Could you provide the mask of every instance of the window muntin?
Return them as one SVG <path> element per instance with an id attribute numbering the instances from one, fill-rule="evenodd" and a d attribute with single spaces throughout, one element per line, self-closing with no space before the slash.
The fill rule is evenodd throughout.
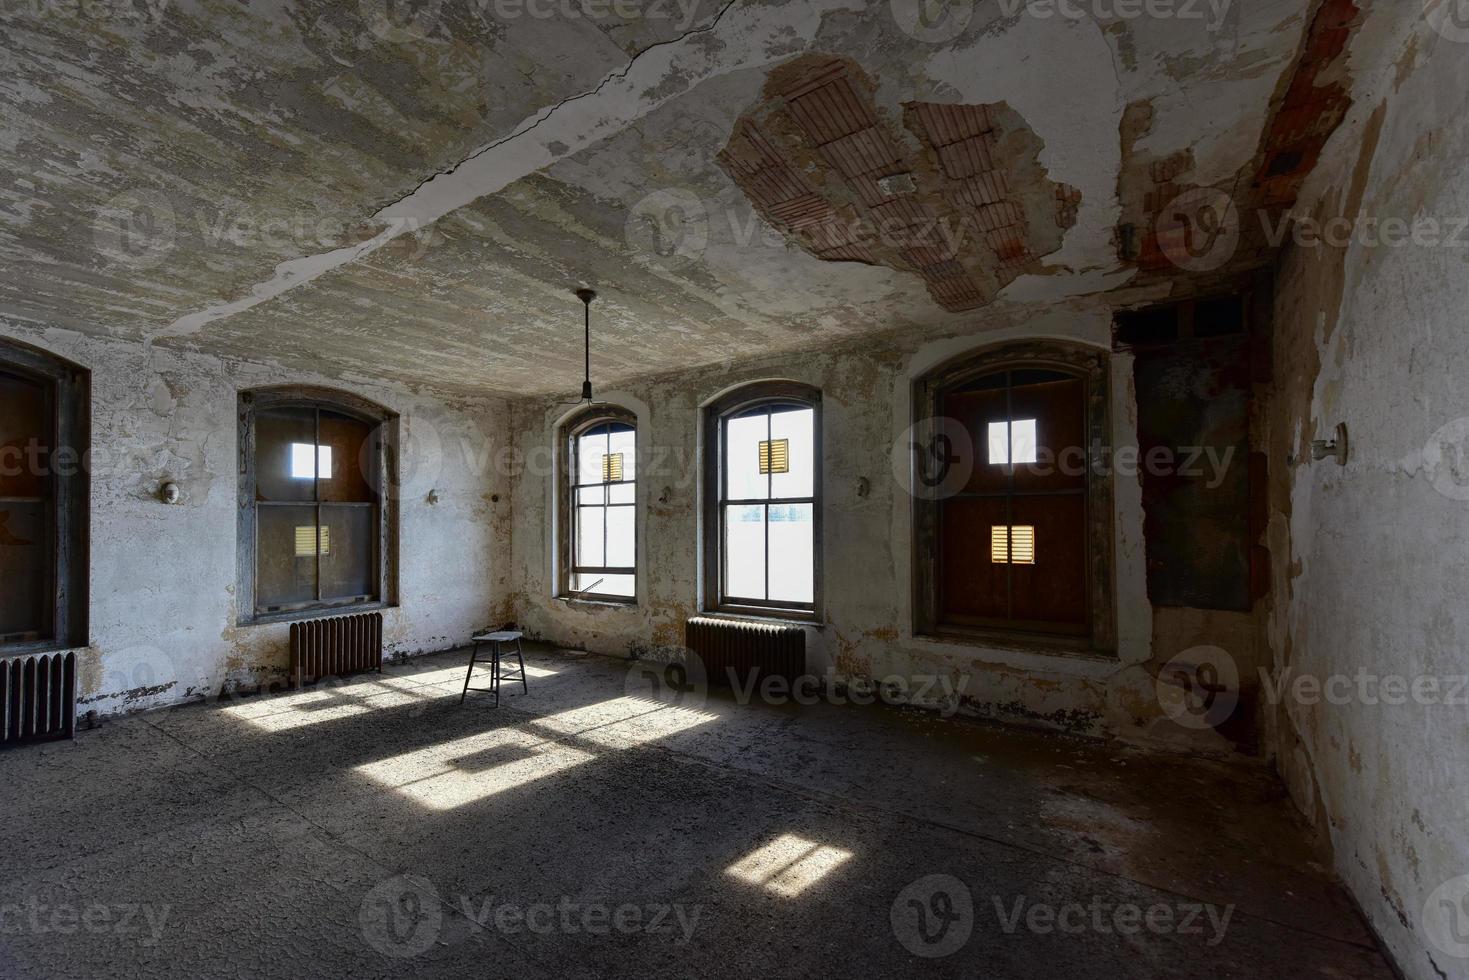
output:
<path id="1" fill-rule="evenodd" d="M 87 643 L 87 590 L 89 575 L 86 563 L 88 480 L 85 463 L 89 439 L 88 373 L 40 350 L 0 339 L 0 652 L 9 654 L 81 646 Z"/>
<path id="2" fill-rule="evenodd" d="M 571 500 L 568 593 L 580 597 L 629 601 L 636 597 L 636 483 L 637 479 L 636 428 L 630 421 L 603 418 L 593 420 L 571 430 L 570 447 Z"/>
<path id="3" fill-rule="evenodd" d="M 316 610 L 333 610 L 383 602 L 385 507 L 378 488 L 384 486 L 383 421 L 326 401 L 267 398 L 249 414 L 253 437 L 251 504 L 254 562 L 250 570 L 254 617 L 267 617 Z"/>
<path id="4" fill-rule="evenodd" d="M 714 606 L 735 609 L 746 608 L 814 614 L 817 596 L 818 508 L 818 418 L 814 402 L 771 398 L 717 415 L 717 498 L 714 509 L 718 547 L 710 570 L 717 583 Z"/>

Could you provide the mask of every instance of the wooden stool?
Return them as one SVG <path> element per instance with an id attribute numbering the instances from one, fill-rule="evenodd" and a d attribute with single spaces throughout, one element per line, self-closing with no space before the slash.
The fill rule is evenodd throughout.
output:
<path id="1" fill-rule="evenodd" d="M 501 679 L 521 679 L 524 693 L 528 694 L 522 646 L 522 631 L 503 630 L 475 635 L 472 639 L 474 646 L 461 698 L 461 705 L 470 690 L 495 694 L 494 708 L 499 706 Z M 478 654 L 482 644 L 489 644 L 491 651 L 490 664 L 492 671 L 490 688 L 471 688 L 469 684 L 478 660 Z M 502 645 L 511 642 L 515 644 L 514 651 L 519 669 L 507 675 L 502 671 Z"/>

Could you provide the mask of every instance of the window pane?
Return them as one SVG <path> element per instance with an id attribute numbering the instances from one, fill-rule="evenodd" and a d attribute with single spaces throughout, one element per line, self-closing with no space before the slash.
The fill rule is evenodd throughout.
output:
<path id="1" fill-rule="evenodd" d="M 19 633 L 50 635 L 51 542 L 47 532 L 46 503 L 0 503 L 0 583 L 0 635 Z"/>
<path id="2" fill-rule="evenodd" d="M 606 503 L 607 491 L 606 487 L 599 485 L 591 487 L 579 488 L 577 492 L 577 504 L 583 506 L 599 506 Z"/>
<path id="3" fill-rule="evenodd" d="M 52 427 L 46 387 L 39 382 L 0 372 L 0 497 L 42 497 L 48 494 L 49 457 Z"/>
<path id="4" fill-rule="evenodd" d="M 771 506 L 769 518 L 770 581 L 769 600 L 805 604 L 814 602 L 814 507 L 809 504 Z"/>
<path id="5" fill-rule="evenodd" d="M 602 455 L 601 470 L 601 478 L 604 483 L 621 483 L 624 479 L 624 462 L 627 454 L 620 452 L 610 452 Z"/>
<path id="6" fill-rule="evenodd" d="M 587 591 L 591 594 L 631 598 L 635 597 L 635 577 L 631 575 L 605 575 L 601 573 L 580 573 L 572 577 L 573 591 Z"/>
<path id="7" fill-rule="evenodd" d="M 612 504 L 634 504 L 636 500 L 636 489 L 634 484 L 621 484 L 607 487 L 608 502 Z"/>
<path id="8" fill-rule="evenodd" d="M 920 460 L 933 485 L 941 484 L 949 474 L 969 472 L 969 478 L 962 490 L 970 492 L 993 492 L 1007 489 L 1010 482 L 1008 470 L 1002 465 L 1008 458 L 1008 418 L 1007 391 L 1001 388 L 946 393 L 939 402 L 939 418 L 947 420 L 935 432 L 945 437 L 925 447 Z"/>
<path id="9" fill-rule="evenodd" d="M 257 412 L 255 426 L 257 499 L 268 501 L 313 501 L 315 492 L 312 462 L 315 439 L 315 413 L 313 409 L 293 408 Z"/>
<path id="10" fill-rule="evenodd" d="M 575 564 L 582 567 L 602 567 L 604 563 L 603 523 L 605 510 L 601 507 L 578 507 L 578 513 L 575 543 Z"/>
<path id="11" fill-rule="evenodd" d="M 1011 462 L 1016 465 L 1036 463 L 1037 459 L 1036 453 L 1037 441 L 1037 421 L 1033 419 L 1019 419 L 1011 422 Z"/>
<path id="12" fill-rule="evenodd" d="M 610 426 L 609 445 L 608 452 L 612 454 L 620 454 L 622 458 L 622 479 L 630 481 L 636 479 L 636 434 L 632 427 L 619 423 L 614 423 Z"/>
<path id="13" fill-rule="evenodd" d="M 259 609 L 314 601 L 316 597 L 316 559 L 314 555 L 297 555 L 297 528 L 317 525 L 317 508 L 313 505 L 285 505 L 257 507 L 257 565 L 256 604 Z"/>
<path id="14" fill-rule="evenodd" d="M 310 443 L 292 442 L 290 446 L 290 477 L 294 480 L 314 480 L 318 473 L 329 474 L 332 466 L 331 452 L 330 448 L 315 446 Z"/>
<path id="15" fill-rule="evenodd" d="M 988 465 L 1003 465 L 1009 463 L 1009 424 L 1004 421 L 991 421 L 987 425 L 988 444 L 987 461 Z"/>
<path id="16" fill-rule="evenodd" d="M 368 468 L 377 466 L 375 455 L 367 448 L 374 428 L 366 422 L 328 411 L 322 411 L 320 417 L 320 450 L 321 472 L 320 499 L 324 501 L 347 502 L 369 502 L 375 499 L 370 478 L 376 475 Z"/>
<path id="17" fill-rule="evenodd" d="M 628 506 L 608 507 L 606 512 L 607 530 L 607 546 L 606 567 L 635 567 L 635 508 Z"/>
<path id="18" fill-rule="evenodd" d="M 789 472 L 772 474 L 772 497 L 814 497 L 814 410 L 808 408 L 792 411 L 777 411 L 771 417 L 772 440 L 788 440 Z"/>
<path id="19" fill-rule="evenodd" d="M 376 508 L 369 506 L 325 506 L 321 507 L 321 523 L 326 532 L 321 565 L 322 599 L 335 599 L 361 596 L 374 598 L 377 593 L 374 554 L 374 535 Z"/>
<path id="20" fill-rule="evenodd" d="M 299 558 L 330 554 L 330 528 L 309 524 L 295 527 L 295 555 Z"/>
<path id="21" fill-rule="evenodd" d="M 1086 486 L 1088 443 L 1086 431 L 1086 383 L 1080 379 L 1065 379 L 1013 389 L 1013 415 L 1020 420 L 1035 420 L 1035 439 L 1040 466 L 1019 466 L 1015 474 L 1015 488 L 1026 490 L 1057 489 L 1080 489 Z"/>
<path id="22" fill-rule="evenodd" d="M 726 443 L 724 465 L 726 476 L 726 499 L 767 499 L 770 479 L 760 473 L 760 443 L 768 439 L 769 415 L 763 412 L 758 415 L 727 419 L 725 434 Z"/>
<path id="23" fill-rule="evenodd" d="M 726 507 L 724 554 L 725 562 L 725 594 L 730 597 L 750 599 L 762 599 L 766 598 L 765 583 L 765 505 L 737 505 Z"/>
<path id="24" fill-rule="evenodd" d="M 988 441 L 987 464 L 994 465 L 1013 464 L 1018 465 L 1035 463 L 1037 459 L 1037 419 L 1018 419 L 1010 421 L 993 421 L 988 423 L 987 430 Z"/>
<path id="25" fill-rule="evenodd" d="M 1002 564 L 1021 564 L 1030 565 L 1036 563 L 1036 528 L 1028 525 L 993 525 L 990 529 L 990 549 L 992 562 Z"/>
<path id="26" fill-rule="evenodd" d="M 1078 495 L 1017 497 L 1013 505 L 1016 524 L 1034 527 L 1034 564 L 1013 564 L 1013 615 L 1015 619 L 1078 626 L 1086 622 L 1088 603 L 1087 583 L 1086 504 L 1084 497 Z"/>
<path id="27" fill-rule="evenodd" d="M 943 544 L 940 550 L 939 583 L 940 613 L 943 621 L 963 625 L 974 625 L 985 620 L 1004 619 L 1009 615 L 1009 572 L 1012 567 L 1009 562 L 994 562 L 992 527 L 1009 527 L 1006 501 L 1002 498 L 952 498 L 939 504 L 939 521 Z"/>
<path id="28" fill-rule="evenodd" d="M 593 430 L 578 437 L 576 441 L 577 471 L 577 484 L 582 485 L 603 483 L 603 456 L 609 452 L 606 426 L 597 426 Z"/>

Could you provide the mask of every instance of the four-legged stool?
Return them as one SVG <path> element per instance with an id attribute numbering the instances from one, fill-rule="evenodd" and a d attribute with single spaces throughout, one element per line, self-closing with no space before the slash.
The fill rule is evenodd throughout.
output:
<path id="1" fill-rule="evenodd" d="M 521 641 L 523 633 L 511 629 L 474 635 L 472 639 L 474 646 L 461 698 L 461 705 L 470 690 L 495 694 L 494 706 L 498 708 L 501 679 L 521 679 L 524 692 L 528 693 Z M 469 684 L 478 660 L 478 654 L 482 644 L 490 645 L 491 686 L 487 688 L 471 688 Z M 502 646 L 514 642 L 514 650 L 519 670 L 512 670 L 507 676 L 502 669 Z"/>

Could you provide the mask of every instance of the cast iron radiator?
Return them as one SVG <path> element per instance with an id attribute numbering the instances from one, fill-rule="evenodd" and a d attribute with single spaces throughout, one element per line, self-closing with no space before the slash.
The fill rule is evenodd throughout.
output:
<path id="1" fill-rule="evenodd" d="M 340 676 L 367 670 L 382 670 L 382 614 L 374 612 L 294 623 L 290 628 L 290 640 L 293 680 L 297 688 L 326 676 Z"/>
<path id="2" fill-rule="evenodd" d="M 686 621 L 686 645 L 702 662 L 708 684 L 728 686 L 737 681 L 745 685 L 764 676 L 778 676 L 792 682 L 806 673 L 805 631 L 795 626 L 696 617 Z"/>
<path id="3" fill-rule="evenodd" d="M 32 742 L 74 738 L 77 693 L 76 654 L 72 652 L 18 656 L 0 661 L 0 747 Z"/>

